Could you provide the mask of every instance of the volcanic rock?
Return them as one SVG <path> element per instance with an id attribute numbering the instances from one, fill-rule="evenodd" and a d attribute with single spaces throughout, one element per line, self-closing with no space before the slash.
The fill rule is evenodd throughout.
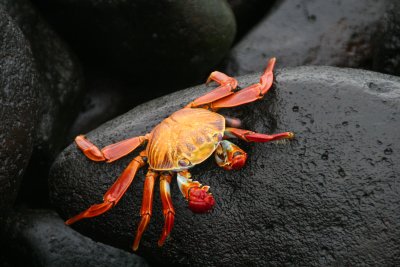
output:
<path id="1" fill-rule="evenodd" d="M 222 113 L 242 119 L 243 128 L 265 133 L 296 132 L 296 139 L 283 143 L 249 143 L 234 141 L 249 153 L 248 160 L 243 170 L 228 172 L 216 166 L 213 157 L 192 169 L 192 178 L 210 186 L 216 201 L 214 209 L 209 214 L 193 214 L 188 208 L 176 184 L 172 183 L 171 193 L 176 212 L 175 226 L 169 239 L 161 249 L 156 245 L 164 223 L 157 185 L 155 190 L 153 215 L 148 229 L 144 234 L 138 252 L 152 264 L 204 266 L 205 261 L 209 266 L 254 265 L 314 265 L 330 266 L 341 265 L 395 266 L 400 264 L 399 248 L 400 244 L 400 188 L 398 180 L 400 173 L 400 137 L 398 133 L 400 113 L 400 78 L 368 71 L 327 67 L 299 67 L 277 71 L 275 85 L 265 98 L 255 103 L 232 109 L 221 110 Z M 101 201 L 103 195 L 127 165 L 143 148 L 111 164 L 93 162 L 85 157 L 75 144 L 71 144 L 60 155 L 52 167 L 50 182 L 52 202 L 66 219 Z M 86 136 L 100 147 L 131 137 L 145 134 L 163 119 L 195 98 L 211 90 L 210 86 L 198 86 L 145 103 L 89 132 Z M 130 250 L 140 218 L 139 214 L 145 173 L 144 168 L 138 174 L 123 198 L 114 208 L 101 216 L 76 223 L 71 227 L 98 241 Z M 242 88 L 259 80 L 259 74 L 239 77 L 239 84 Z"/>
<path id="2" fill-rule="evenodd" d="M 0 113 L 1 120 L 0 127 L 0 210 L 9 207 L 13 204 L 20 185 L 21 180 L 32 152 L 33 145 L 33 141 L 35 134 L 39 109 L 37 81 L 37 73 L 33 63 L 33 59 L 29 45 L 19 28 L 5 11 L 0 7 Z"/>

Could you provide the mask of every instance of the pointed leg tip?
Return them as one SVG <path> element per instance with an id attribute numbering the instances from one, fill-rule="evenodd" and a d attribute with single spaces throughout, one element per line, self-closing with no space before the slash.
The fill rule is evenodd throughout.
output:
<path id="1" fill-rule="evenodd" d="M 134 243 L 132 247 L 132 250 L 136 252 L 138 250 L 139 244 Z"/>
<path id="2" fill-rule="evenodd" d="M 79 220 L 81 219 L 74 217 L 73 217 L 71 218 L 66 221 L 65 220 L 65 225 L 70 225 L 78 221 Z"/>
<path id="3" fill-rule="evenodd" d="M 166 235 L 165 238 L 163 235 L 158 242 L 158 246 L 161 247 L 163 246 L 166 239 Z"/>

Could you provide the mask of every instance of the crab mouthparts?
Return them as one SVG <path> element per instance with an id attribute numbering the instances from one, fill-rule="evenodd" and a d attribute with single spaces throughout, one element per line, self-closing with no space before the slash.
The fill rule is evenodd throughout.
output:
<path id="1" fill-rule="evenodd" d="M 209 193 L 208 192 L 207 193 L 208 189 L 204 188 L 194 187 L 190 189 L 189 196 L 189 208 L 192 212 L 197 213 L 205 213 L 212 209 L 212 208 L 215 204 L 215 200 L 213 196 Z"/>

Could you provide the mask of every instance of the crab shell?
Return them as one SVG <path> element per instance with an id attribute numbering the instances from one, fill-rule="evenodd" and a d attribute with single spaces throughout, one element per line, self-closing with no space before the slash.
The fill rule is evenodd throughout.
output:
<path id="1" fill-rule="evenodd" d="M 146 148 L 148 159 L 148 163 L 152 169 L 160 171 L 178 171 L 187 169 L 206 160 L 215 150 L 222 139 L 225 129 L 225 118 L 221 115 L 205 109 L 197 108 L 184 108 L 174 113 L 163 121 L 152 130 L 150 139 Z"/>

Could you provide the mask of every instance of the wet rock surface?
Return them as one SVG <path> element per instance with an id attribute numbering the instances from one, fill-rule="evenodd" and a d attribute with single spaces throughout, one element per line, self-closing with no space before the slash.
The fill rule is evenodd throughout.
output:
<path id="1" fill-rule="evenodd" d="M 400 172 L 400 142 L 398 132 L 400 105 L 400 78 L 366 71 L 328 67 L 300 67 L 277 71 L 276 85 L 264 99 L 256 103 L 222 112 L 243 119 L 243 127 L 260 132 L 276 133 L 290 130 L 296 132 L 296 139 L 284 144 L 251 144 L 235 141 L 250 154 L 246 165 L 241 171 L 229 172 L 219 169 L 211 159 L 192 169 L 193 178 L 210 186 L 217 204 L 210 214 L 193 214 L 187 207 L 176 184 L 172 184 L 171 193 L 176 212 L 175 225 L 170 238 L 161 249 L 156 246 L 163 224 L 161 205 L 157 186 L 155 190 L 153 215 L 148 229 L 144 235 L 138 252 L 152 264 L 201 265 L 219 266 L 224 265 L 400 265 L 399 243 L 400 207 L 400 187 L 397 178 Z M 103 195 L 131 160 L 140 150 L 111 164 L 91 162 L 72 144 L 60 154 L 52 168 L 50 183 L 52 201 L 64 218 L 68 218 L 101 201 Z M 169 95 L 144 104 L 117 118 L 104 124 L 87 135 L 99 147 L 148 132 L 161 120 L 193 99 L 211 89 L 203 85 Z M 130 250 L 139 220 L 145 170 L 141 170 L 117 206 L 104 215 L 77 223 L 71 227 L 97 240 Z M 239 78 L 241 87 L 258 81 L 260 75 L 251 75 Z"/>
<path id="2" fill-rule="evenodd" d="M 47 197 L 47 178 L 50 165 L 67 141 L 66 135 L 68 130 L 77 114 L 81 96 L 83 92 L 83 79 L 80 67 L 74 55 L 72 55 L 69 49 L 50 27 L 46 23 L 38 12 L 28 0 L 0 0 L 0 5 L 3 6 L 8 13 L 19 26 L 30 45 L 35 62 L 35 66 L 39 74 L 37 87 L 40 91 L 41 110 L 40 115 L 39 124 L 37 128 L 37 135 L 35 139 L 33 155 L 27 171 L 29 176 L 24 182 L 24 191 L 29 199 L 37 200 L 38 195 L 42 196 L 42 203 Z"/>
<path id="3" fill-rule="evenodd" d="M 33 64 L 33 58 L 28 44 L 19 28 L 5 12 L 0 6 L 0 8 L 0 113 L 1 118 L 0 129 L 0 209 L 11 206 L 15 199 L 21 180 L 23 174 L 31 154 L 32 150 L 39 105 L 38 100 L 37 73 Z"/>
<path id="4" fill-rule="evenodd" d="M 274 56 L 279 59 L 278 66 L 325 65 L 345 67 L 353 67 L 383 71 L 374 67 L 374 57 L 379 47 L 384 45 L 379 37 L 383 29 L 383 23 L 387 9 L 391 1 L 355 0 L 348 1 L 322 0 L 313 1 L 309 0 L 299 0 L 293 1 L 286 0 L 278 2 L 271 12 L 249 33 L 232 50 L 228 59 L 227 72 L 241 75 L 256 72 L 264 66 L 268 58 Z M 392 32 L 397 37 L 398 33 Z"/>
<path id="5" fill-rule="evenodd" d="M 82 1 L 68 0 L 36 0 L 35 2 L 71 44 L 83 59 L 91 65 L 100 65 L 129 79 L 153 84 L 185 84 L 202 79 L 207 75 L 211 68 L 217 64 L 228 51 L 235 35 L 235 24 L 234 15 L 225 0 L 209 1 L 198 0 L 194 1 L 147 1 L 143 0 L 127 1 L 123 0 L 109 1 L 86 0 Z"/>
<path id="6" fill-rule="evenodd" d="M 61 218 L 54 211 L 42 210 L 25 210 L 25 209 L 10 214 L 1 220 L 2 226 L 0 230 L 2 254 L 2 264 L 9 264 L 5 266 L 44 266 L 48 267 L 53 266 L 98 266 L 125 266 L 136 267 L 149 266 L 144 260 L 136 255 L 96 242 L 78 233 L 65 225 Z"/>

